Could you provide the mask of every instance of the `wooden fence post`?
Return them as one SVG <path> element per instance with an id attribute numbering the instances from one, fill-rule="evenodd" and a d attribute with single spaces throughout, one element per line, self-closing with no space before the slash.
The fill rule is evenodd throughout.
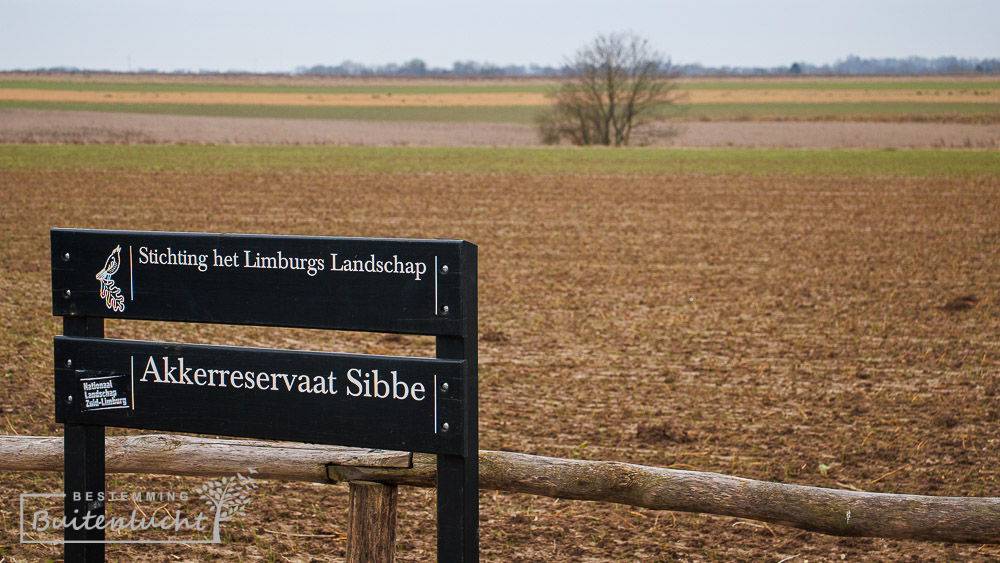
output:
<path id="1" fill-rule="evenodd" d="M 349 506 L 347 552 L 346 563 L 392 563 L 394 559 L 398 490 L 397 485 L 385 485 L 380 483 L 359 481 L 349 483 Z"/>

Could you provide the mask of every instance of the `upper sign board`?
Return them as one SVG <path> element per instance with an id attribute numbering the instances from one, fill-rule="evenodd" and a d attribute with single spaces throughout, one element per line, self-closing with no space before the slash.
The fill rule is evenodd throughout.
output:
<path id="1" fill-rule="evenodd" d="M 466 241 L 378 239 L 53 229 L 51 233 L 53 302 L 54 315 L 280 326 L 462 336 L 476 330 L 463 324 L 465 307 L 476 308 L 476 304 L 463 302 L 462 272 L 475 273 L 476 246 Z"/>

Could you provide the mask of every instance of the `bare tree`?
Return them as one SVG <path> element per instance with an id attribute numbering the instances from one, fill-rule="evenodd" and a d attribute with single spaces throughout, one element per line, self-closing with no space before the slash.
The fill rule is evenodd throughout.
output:
<path id="1" fill-rule="evenodd" d="M 538 122 L 543 143 L 554 144 L 567 140 L 576 145 L 630 145 L 635 131 L 665 117 L 666 107 L 676 102 L 678 98 L 669 60 L 650 47 L 647 40 L 629 32 L 599 36 L 589 44 L 578 50 L 573 59 L 567 62 L 563 83 L 548 95 L 553 99 L 553 107 L 540 116 Z"/>

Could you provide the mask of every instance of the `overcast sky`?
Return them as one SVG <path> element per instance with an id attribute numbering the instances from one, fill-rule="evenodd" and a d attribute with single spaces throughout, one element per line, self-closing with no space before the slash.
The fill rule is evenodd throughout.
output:
<path id="1" fill-rule="evenodd" d="M 186 69 L 289 71 L 297 67 L 353 61 L 374 65 L 420 58 L 432 66 L 449 68 L 457 60 L 510 64 L 559 65 L 567 55 L 600 33 L 631 30 L 645 37 L 676 64 L 701 63 L 707 66 L 784 66 L 796 61 L 823 64 L 854 54 L 864 57 L 951 56 L 1000 59 L 1000 0 L 509 0 L 486 2 L 471 0 L 325 0 L 0 0 L 0 70 L 61 66 L 122 71 L 143 68 L 167 71 Z"/>

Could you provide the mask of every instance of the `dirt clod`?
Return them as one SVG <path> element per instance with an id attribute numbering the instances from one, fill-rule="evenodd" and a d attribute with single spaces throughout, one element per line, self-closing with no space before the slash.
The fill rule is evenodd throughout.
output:
<path id="1" fill-rule="evenodd" d="M 689 443 L 695 440 L 685 429 L 676 427 L 670 423 L 665 422 L 663 423 L 639 423 L 636 433 L 636 438 L 639 442 L 647 445 L 668 444 L 672 443 L 681 444 Z"/>
<path id="2" fill-rule="evenodd" d="M 964 295 L 953 298 L 942 306 L 940 308 L 946 311 L 965 311 L 971 309 L 979 300 L 975 295 Z"/>

